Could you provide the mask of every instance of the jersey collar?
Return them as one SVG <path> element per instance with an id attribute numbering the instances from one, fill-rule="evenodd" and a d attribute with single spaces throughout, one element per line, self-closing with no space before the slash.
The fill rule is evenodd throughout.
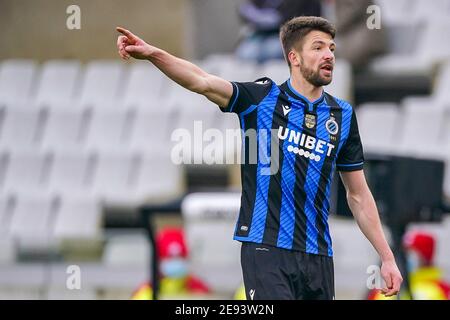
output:
<path id="1" fill-rule="evenodd" d="M 292 85 L 291 84 L 291 79 L 289 78 L 285 83 L 286 85 L 284 86 L 288 94 L 288 95 L 297 100 L 299 100 L 305 103 L 306 105 L 311 106 L 316 105 L 320 103 L 324 100 L 325 94 L 325 92 L 322 88 L 322 93 L 320 97 L 317 99 L 313 101 L 311 101 L 307 98 L 294 89 Z"/>

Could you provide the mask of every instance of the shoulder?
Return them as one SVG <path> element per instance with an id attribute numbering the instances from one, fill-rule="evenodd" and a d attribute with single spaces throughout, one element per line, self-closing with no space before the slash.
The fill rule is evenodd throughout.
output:
<path id="1" fill-rule="evenodd" d="M 259 78 L 252 82 L 232 82 L 232 84 L 236 85 L 240 88 L 242 89 L 243 88 L 252 93 L 266 93 L 270 92 L 273 87 L 275 83 L 274 81 L 269 78 L 265 77 L 261 78 Z"/>
<path id="2" fill-rule="evenodd" d="M 278 89 L 274 81 L 267 77 L 263 77 L 256 80 L 252 82 L 231 82 L 235 87 L 236 92 L 237 96 L 254 104 L 258 104 L 261 101 L 268 95 Z"/>
<path id="3" fill-rule="evenodd" d="M 344 112 L 348 112 L 353 113 L 354 109 L 352 105 L 347 101 L 336 97 L 326 92 L 325 93 L 329 104 L 335 104 L 341 108 Z"/>

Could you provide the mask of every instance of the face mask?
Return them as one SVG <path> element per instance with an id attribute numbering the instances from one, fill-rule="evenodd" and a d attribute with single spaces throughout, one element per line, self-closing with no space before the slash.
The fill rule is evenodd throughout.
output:
<path id="1" fill-rule="evenodd" d="M 186 276 L 188 272 L 187 268 L 187 264 L 185 260 L 180 258 L 174 258 L 176 259 L 171 259 L 163 261 L 160 264 L 160 269 L 163 275 L 167 277 L 180 278 Z"/>

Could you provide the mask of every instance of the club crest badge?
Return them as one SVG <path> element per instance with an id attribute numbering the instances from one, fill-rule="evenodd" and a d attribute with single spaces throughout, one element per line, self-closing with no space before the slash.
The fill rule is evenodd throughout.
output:
<path id="1" fill-rule="evenodd" d="M 306 114 L 305 119 L 305 123 L 307 128 L 312 129 L 316 124 L 316 116 L 311 114 Z"/>
<path id="2" fill-rule="evenodd" d="M 325 125 L 328 132 L 332 135 L 336 135 L 338 133 L 339 129 L 339 127 L 334 117 L 331 117 L 326 123 Z"/>

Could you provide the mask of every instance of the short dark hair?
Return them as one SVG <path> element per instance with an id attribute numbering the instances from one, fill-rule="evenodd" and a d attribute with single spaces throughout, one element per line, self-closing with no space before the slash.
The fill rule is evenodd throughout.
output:
<path id="1" fill-rule="evenodd" d="M 335 27 L 327 20 L 321 17 L 311 16 L 298 16 L 300 17 L 295 17 L 283 24 L 280 29 L 280 39 L 282 46 L 285 58 L 290 68 L 291 67 L 289 59 L 288 54 L 293 47 L 300 41 L 302 45 L 301 41 L 310 31 L 316 30 L 324 32 L 330 35 L 334 39 L 336 31 Z"/>

